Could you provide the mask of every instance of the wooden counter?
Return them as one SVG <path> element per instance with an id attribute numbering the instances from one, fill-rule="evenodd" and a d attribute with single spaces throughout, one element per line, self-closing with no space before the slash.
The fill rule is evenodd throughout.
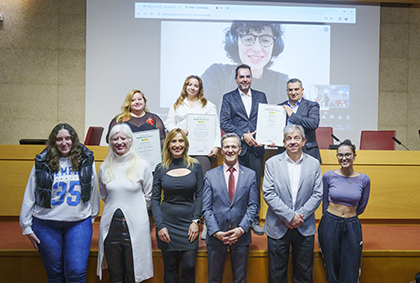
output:
<path id="1" fill-rule="evenodd" d="M 368 205 L 365 212 L 360 218 L 365 219 L 403 219 L 420 220 L 420 151 L 368 151 L 358 150 L 355 162 L 355 169 L 368 175 L 371 180 L 371 193 Z M 40 145 L 0 145 L 0 190 L 1 194 L 0 203 L 0 216 L 15 216 L 19 215 L 24 192 L 29 175 L 34 162 L 34 157 L 43 150 L 44 146 Z M 338 168 L 338 164 L 335 151 L 321 150 L 323 162 L 321 166 L 322 172 Z M 97 171 L 108 153 L 108 147 L 91 146 L 90 149 L 94 151 Z M 260 214 L 261 218 L 265 218 L 267 205 L 263 202 Z M 316 213 L 317 219 L 322 215 L 319 208 Z M 267 156 L 274 155 L 273 151 L 268 151 Z M 103 205 L 101 201 L 101 212 Z"/>

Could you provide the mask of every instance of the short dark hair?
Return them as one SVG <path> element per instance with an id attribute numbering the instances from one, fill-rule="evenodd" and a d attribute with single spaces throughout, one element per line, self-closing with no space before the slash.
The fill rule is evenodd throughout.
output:
<path id="1" fill-rule="evenodd" d="M 286 85 L 288 89 L 288 84 L 290 83 L 294 83 L 298 82 L 299 83 L 301 88 L 303 88 L 303 84 L 301 80 L 296 78 L 291 78 L 293 79 L 289 79 Z"/>
<path id="2" fill-rule="evenodd" d="M 272 59 L 277 57 L 283 52 L 284 48 L 284 42 L 282 38 L 284 32 L 280 23 L 275 22 L 255 21 L 234 21 L 231 26 L 231 27 L 225 30 L 225 45 L 224 49 L 226 52 L 228 57 L 238 64 L 242 63 L 239 56 L 238 47 L 238 39 L 240 35 L 248 33 L 252 30 L 257 32 L 261 32 L 265 27 L 271 28 L 274 38 L 275 37 L 273 45 L 272 57 L 271 57 L 269 62 L 263 67 L 270 67 L 273 63 Z"/>
<path id="3" fill-rule="evenodd" d="M 249 70 L 251 74 L 252 77 L 252 73 L 251 68 L 250 66 L 245 64 L 240 64 L 242 65 L 238 65 L 235 70 L 235 78 L 237 78 L 239 69 L 249 69 Z"/>

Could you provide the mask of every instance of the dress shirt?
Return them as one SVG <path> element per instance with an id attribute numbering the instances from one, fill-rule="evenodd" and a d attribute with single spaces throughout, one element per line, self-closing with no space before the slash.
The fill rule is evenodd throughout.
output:
<path id="1" fill-rule="evenodd" d="M 194 105 L 191 107 L 186 97 L 180 106 L 175 110 L 173 104 L 169 110 L 165 124 L 167 130 L 170 131 L 175 128 L 187 129 L 187 114 L 212 114 L 216 115 L 215 131 L 214 146 L 216 147 L 220 147 L 221 136 L 219 119 L 215 105 L 208 100 L 206 106 L 202 107 L 202 104 L 200 100 Z"/>
<path id="2" fill-rule="evenodd" d="M 238 88 L 241 98 L 246 110 L 247 116 L 250 117 L 250 115 L 252 104 L 252 96 L 251 89 L 248 90 L 248 94 L 246 94 L 243 92 Z"/>
<path id="3" fill-rule="evenodd" d="M 235 169 L 233 172 L 233 173 L 235 180 L 235 191 L 236 193 L 236 188 L 238 180 L 239 172 L 239 164 L 237 161 L 236 164 L 232 166 L 230 166 L 225 163 L 223 163 L 223 169 L 226 185 L 229 192 L 229 177 L 231 173 L 230 173 L 228 169 L 231 167 L 234 167 Z"/>
<path id="4" fill-rule="evenodd" d="M 293 210 L 295 209 L 295 205 L 297 197 L 297 193 L 298 193 L 301 170 L 303 158 L 303 153 L 301 153 L 301 157 L 295 162 L 287 155 L 287 162 L 289 177 L 291 188 L 292 202 L 293 206 Z"/>
<path id="5" fill-rule="evenodd" d="M 292 110 L 294 114 L 295 113 L 296 113 L 299 107 L 300 101 L 301 103 L 302 97 L 293 107 L 290 103 L 289 101 L 287 104 Z M 292 124 L 289 121 L 289 119 L 287 119 L 287 125 Z"/>

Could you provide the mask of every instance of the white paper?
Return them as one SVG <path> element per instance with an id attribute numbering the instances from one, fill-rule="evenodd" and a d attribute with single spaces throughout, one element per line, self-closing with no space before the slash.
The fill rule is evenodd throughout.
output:
<path id="1" fill-rule="evenodd" d="M 187 121 L 188 139 L 190 146 L 188 154 L 191 155 L 208 155 L 213 147 L 215 143 L 215 131 L 216 115 L 212 114 L 187 114 Z"/>
<path id="2" fill-rule="evenodd" d="M 161 162 L 161 151 L 160 136 L 159 129 L 155 129 L 153 130 L 141 131 L 133 133 L 135 150 L 139 156 L 147 161 L 151 168 L 153 172 L 157 164 Z"/>
<path id="3" fill-rule="evenodd" d="M 274 142 L 278 146 L 283 145 L 283 130 L 286 124 L 286 113 L 283 106 L 279 105 L 265 104 L 259 103 L 258 115 L 257 124 L 256 141 L 260 144 L 268 145 Z"/>

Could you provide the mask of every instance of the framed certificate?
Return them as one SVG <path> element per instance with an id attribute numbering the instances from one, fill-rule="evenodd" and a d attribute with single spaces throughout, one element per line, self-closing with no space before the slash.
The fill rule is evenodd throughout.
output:
<path id="1" fill-rule="evenodd" d="M 135 150 L 139 156 L 147 161 L 151 167 L 152 171 L 154 171 L 157 164 L 161 162 L 161 149 L 159 129 L 155 129 L 153 130 L 141 131 L 133 133 Z"/>
<path id="2" fill-rule="evenodd" d="M 283 145 L 283 130 L 286 124 L 286 113 L 282 105 L 278 105 L 264 104 L 260 103 L 258 110 L 256 141 L 260 144 L 268 145 L 274 142 L 278 146 Z"/>
<path id="3" fill-rule="evenodd" d="M 213 147 L 214 147 L 215 141 L 216 115 L 212 114 L 187 114 L 187 122 L 188 138 L 190 145 L 189 151 L 189 155 L 208 155 Z"/>

